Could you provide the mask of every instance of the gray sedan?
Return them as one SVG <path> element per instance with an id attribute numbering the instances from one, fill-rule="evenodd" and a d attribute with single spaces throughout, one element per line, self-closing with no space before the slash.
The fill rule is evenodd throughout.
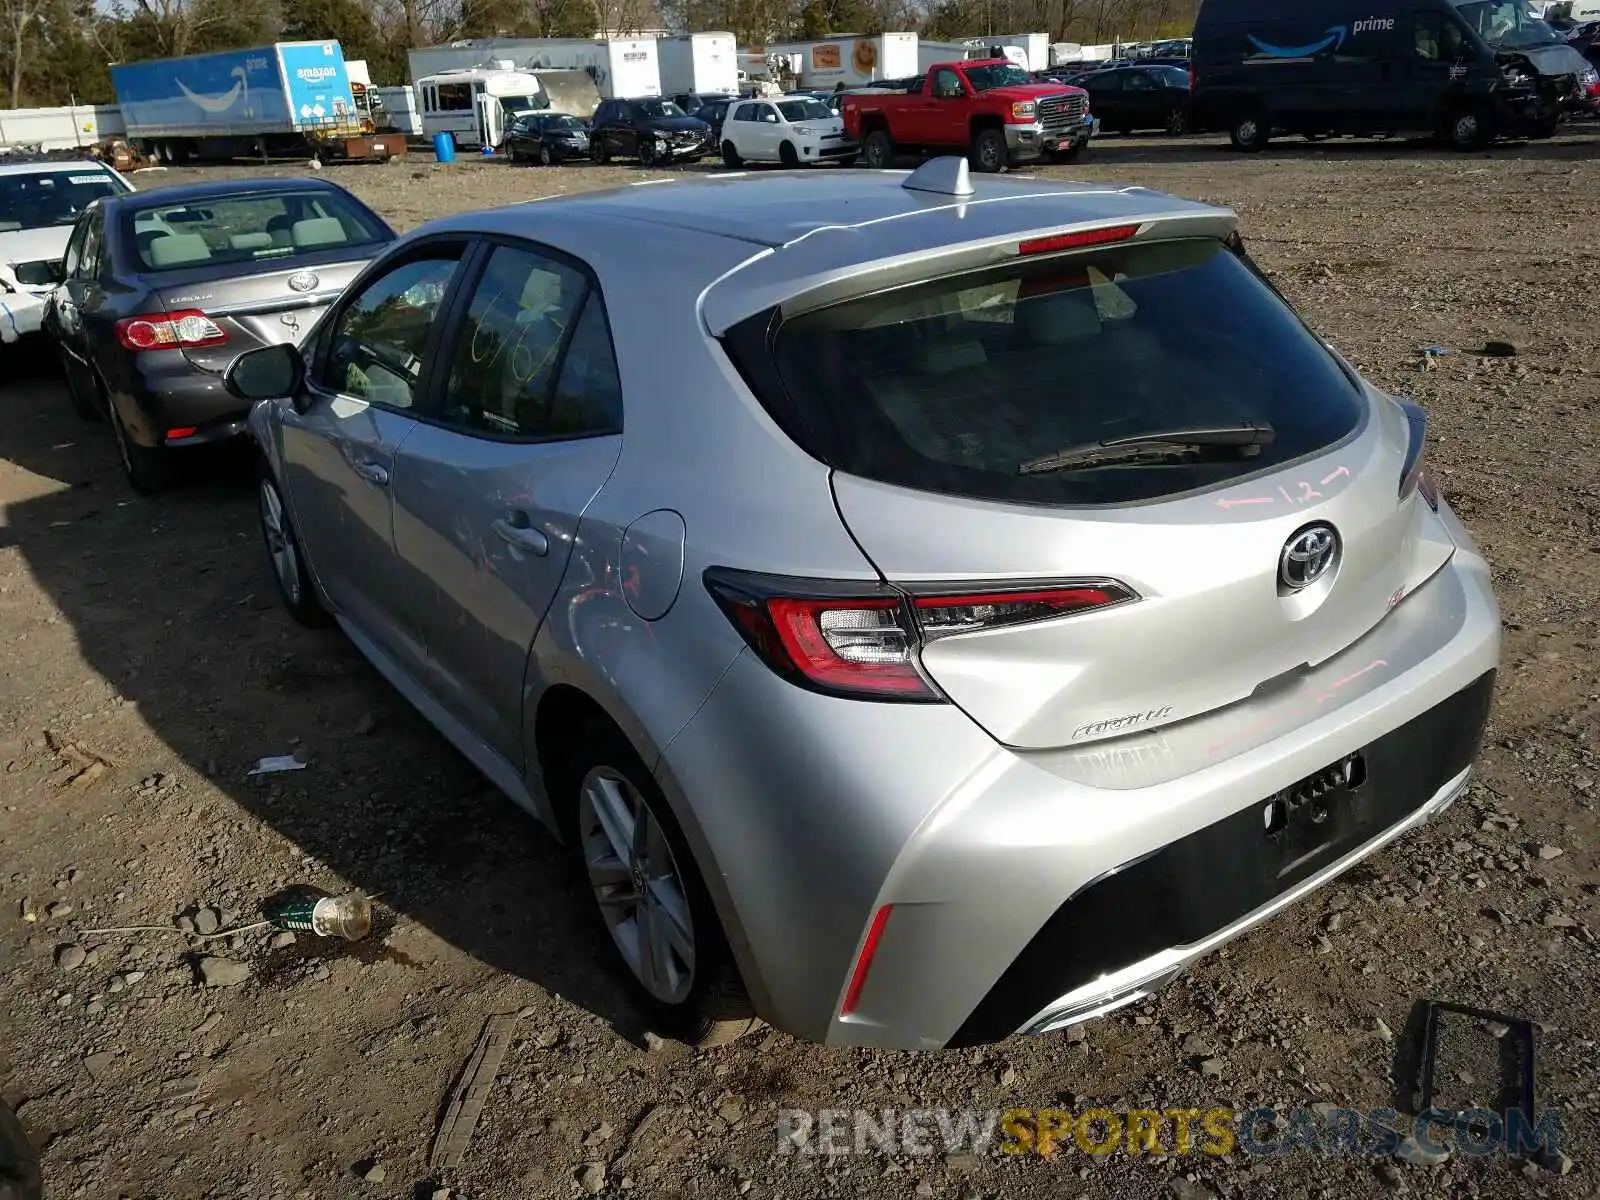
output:
<path id="1" fill-rule="evenodd" d="M 452 743 L 564 841 L 591 888 L 597 930 L 656 1029 L 702 1045 L 746 1031 L 757 1018 L 822 1043 L 935 1048 L 1051 1031 L 1150 996 L 1195 960 L 1444 810 L 1466 787 L 1487 715 L 1501 636 L 1487 565 L 1426 470 L 1426 413 L 1377 390 L 1303 324 L 1251 263 L 1232 212 L 1139 189 L 985 177 L 946 158 L 906 173 L 702 177 L 455 216 L 409 234 L 363 273 L 305 342 L 240 355 L 226 378 L 254 408 L 264 535 L 284 603 L 303 622 L 334 621 Z"/>

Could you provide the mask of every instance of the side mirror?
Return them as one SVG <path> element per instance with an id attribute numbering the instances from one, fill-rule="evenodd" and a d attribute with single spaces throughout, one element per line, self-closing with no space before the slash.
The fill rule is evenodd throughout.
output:
<path id="1" fill-rule="evenodd" d="M 306 366 L 302 353 L 296 345 L 286 343 L 262 347 L 244 352 L 233 359 L 223 375 L 224 386 L 229 393 L 239 399 L 251 402 L 296 396 L 305 380 Z"/>

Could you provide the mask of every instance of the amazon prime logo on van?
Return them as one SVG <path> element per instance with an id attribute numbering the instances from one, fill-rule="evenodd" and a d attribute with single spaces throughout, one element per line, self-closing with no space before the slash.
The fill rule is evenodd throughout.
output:
<path id="1" fill-rule="evenodd" d="M 1328 27 L 1323 37 L 1311 42 L 1294 46 L 1283 46 L 1266 42 L 1252 35 L 1247 35 L 1248 39 L 1261 54 L 1275 59 L 1292 60 L 1310 59 L 1320 54 L 1337 52 L 1343 45 L 1347 37 L 1372 32 L 1389 32 L 1395 28 L 1395 18 L 1370 17 L 1354 21 L 1349 27 L 1338 25 Z"/>

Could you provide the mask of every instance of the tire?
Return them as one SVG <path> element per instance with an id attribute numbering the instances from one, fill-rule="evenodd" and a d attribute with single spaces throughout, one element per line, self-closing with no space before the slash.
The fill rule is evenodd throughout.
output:
<path id="1" fill-rule="evenodd" d="M 330 619 L 317 594 L 307 568 L 305 556 L 286 503 L 271 471 L 263 461 L 258 472 L 258 509 L 268 561 L 281 602 L 294 620 L 306 628 L 326 627 Z"/>
<path id="2" fill-rule="evenodd" d="M 800 164 L 799 155 L 791 143 L 785 142 L 779 148 L 779 158 L 781 166 L 785 169 L 797 169 Z"/>
<path id="3" fill-rule="evenodd" d="M 736 148 L 730 140 L 724 140 L 721 145 L 721 159 L 725 166 L 731 169 L 737 169 L 743 165 L 743 161 Z"/>
<path id="4" fill-rule="evenodd" d="M 1180 109 L 1174 109 L 1168 116 L 1164 126 L 1165 133 L 1174 137 L 1180 137 L 1186 135 L 1188 124 L 1186 114 Z"/>
<path id="5" fill-rule="evenodd" d="M 895 159 L 895 149 L 893 141 L 888 131 L 883 129 L 870 131 L 863 143 L 863 158 L 867 166 L 874 169 L 891 169 Z"/>
<path id="6" fill-rule="evenodd" d="M 1561 123 L 1561 117 L 1559 113 L 1542 120 L 1530 131 L 1529 137 L 1535 140 L 1543 140 L 1553 137 L 1558 130 Z"/>
<path id="7" fill-rule="evenodd" d="M 542 165 L 548 167 L 554 165 L 554 158 L 548 145 L 541 144 L 539 155 L 539 160 Z"/>
<path id="8" fill-rule="evenodd" d="M 1444 137 L 1451 149 L 1464 153 L 1480 150 L 1488 144 L 1489 136 L 1482 112 L 1476 108 L 1464 106 L 1455 109 L 1448 114 L 1445 120 Z"/>
<path id="9" fill-rule="evenodd" d="M 556 782 L 568 845 L 590 891 L 589 911 L 624 983 L 657 1032 L 694 1047 L 721 1046 L 759 1026 L 699 872 L 678 825 L 652 775 L 624 737 L 610 724 L 594 721 L 581 732 L 576 752 Z"/>
<path id="10" fill-rule="evenodd" d="M 597 164 L 606 165 L 610 160 L 609 150 L 602 139 L 597 138 L 591 142 L 591 160 Z"/>
<path id="11" fill-rule="evenodd" d="M 969 163 L 974 170 L 985 173 L 999 173 L 1007 168 L 1009 153 L 1004 132 L 996 128 L 987 128 L 976 132 L 969 153 Z"/>
<path id="12" fill-rule="evenodd" d="M 102 386 L 101 393 L 113 432 L 123 470 L 135 492 L 147 496 L 153 496 L 167 489 L 172 481 L 171 451 L 163 447 L 147 447 L 137 444 L 130 436 L 115 405 L 110 400 L 109 395 Z"/>
<path id="13" fill-rule="evenodd" d="M 44 1192 L 39 1158 L 21 1122 L 9 1106 L 0 1101 L 0 1195 L 15 1200 L 43 1200 Z"/>
<path id="14" fill-rule="evenodd" d="M 1236 117 L 1230 129 L 1230 141 L 1235 149 L 1247 153 L 1257 153 L 1264 149 L 1270 139 L 1270 129 L 1267 123 L 1266 113 L 1256 108 Z"/>
<path id="15" fill-rule="evenodd" d="M 647 138 L 640 141 L 638 147 L 638 160 L 641 166 L 647 169 L 655 168 L 657 161 L 657 147 L 654 138 Z"/>

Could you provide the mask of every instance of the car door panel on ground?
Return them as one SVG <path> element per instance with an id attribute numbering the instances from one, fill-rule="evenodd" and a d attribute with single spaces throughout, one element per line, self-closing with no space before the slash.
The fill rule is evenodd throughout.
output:
<path id="1" fill-rule="evenodd" d="M 343 304 L 320 335 L 313 353 L 304 413 L 287 406 L 282 412 L 282 455 L 286 489 L 293 501 L 295 523 L 318 581 L 335 610 L 404 669 L 421 677 L 426 659 L 418 625 L 415 596 L 394 553 L 392 504 L 396 453 L 417 428 L 415 411 L 427 387 L 440 336 L 440 315 L 467 244 L 452 240 L 422 245 L 369 282 Z"/>
<path id="2" fill-rule="evenodd" d="M 528 652 L 561 582 L 582 514 L 610 475 L 621 449 L 621 390 L 603 301 L 589 274 L 571 259 L 532 245 L 487 243 L 471 285 L 451 317 L 452 334 L 441 356 L 440 383 L 425 420 L 400 448 L 393 481 L 395 549 L 409 578 L 425 589 L 416 597 L 427 649 L 427 686 L 440 702 L 514 765 L 523 764 L 522 696 Z"/>

